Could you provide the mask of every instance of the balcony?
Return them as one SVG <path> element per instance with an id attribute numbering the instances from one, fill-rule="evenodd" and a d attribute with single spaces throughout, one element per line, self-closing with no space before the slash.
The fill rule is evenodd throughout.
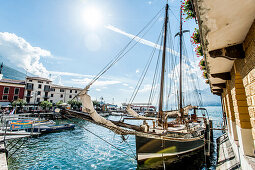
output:
<path id="1" fill-rule="evenodd" d="M 46 92 L 50 92 L 51 91 L 51 87 L 49 85 L 45 85 L 44 88 L 45 93 Z"/>
<path id="2" fill-rule="evenodd" d="M 49 96 L 45 96 L 47 95 L 43 96 L 43 98 L 49 99 L 51 97 Z"/>

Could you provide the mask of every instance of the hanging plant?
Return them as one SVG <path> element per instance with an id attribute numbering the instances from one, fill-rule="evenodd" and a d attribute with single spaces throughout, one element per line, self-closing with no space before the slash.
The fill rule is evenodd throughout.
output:
<path id="1" fill-rule="evenodd" d="M 185 2 L 181 5 L 183 6 L 181 6 L 183 11 L 184 11 L 187 16 L 186 15 L 186 19 L 190 19 L 195 18 L 195 14 L 191 0 L 185 0 Z"/>
<path id="2" fill-rule="evenodd" d="M 206 67 L 204 58 L 202 58 L 199 63 L 200 69 L 202 70 L 206 70 Z"/>
<path id="3" fill-rule="evenodd" d="M 196 44 L 200 44 L 200 36 L 199 31 L 196 27 L 195 30 L 192 35 L 191 37 L 191 41 L 193 45 Z"/>
<path id="4" fill-rule="evenodd" d="M 197 56 L 198 57 L 203 56 L 203 53 L 201 45 L 198 45 L 195 49 Z"/>
<path id="5" fill-rule="evenodd" d="M 206 79 L 208 79 L 208 75 L 206 69 L 203 73 L 203 77 Z"/>

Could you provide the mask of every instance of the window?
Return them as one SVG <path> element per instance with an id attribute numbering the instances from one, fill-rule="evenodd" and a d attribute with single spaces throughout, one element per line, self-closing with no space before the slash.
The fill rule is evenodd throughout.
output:
<path id="1" fill-rule="evenodd" d="M 64 92 L 64 89 L 60 89 L 60 92 Z"/>
<path id="2" fill-rule="evenodd" d="M 60 98 L 63 98 L 63 94 L 62 95 L 61 93 Z"/>
<path id="3" fill-rule="evenodd" d="M 51 94 L 51 97 L 55 96 L 53 95 L 55 94 Z"/>
<path id="4" fill-rule="evenodd" d="M 27 91 L 27 96 L 31 96 L 31 91 Z"/>
<path id="5" fill-rule="evenodd" d="M 75 90 L 75 93 L 77 93 L 77 90 Z"/>
<path id="6" fill-rule="evenodd" d="M 41 91 L 39 91 L 38 90 L 37 95 L 41 95 Z"/>
<path id="7" fill-rule="evenodd" d="M 29 80 L 29 82 L 32 82 L 32 80 Z"/>
<path id="8" fill-rule="evenodd" d="M 51 88 L 51 91 L 55 91 L 55 88 Z"/>
<path id="9" fill-rule="evenodd" d="M 14 94 L 19 94 L 19 90 L 21 90 L 19 88 L 15 88 Z"/>
<path id="10" fill-rule="evenodd" d="M 70 90 L 70 93 L 72 93 L 72 90 Z"/>
<path id="11" fill-rule="evenodd" d="M 40 89 L 43 87 L 41 86 L 43 85 L 39 84 L 38 87 Z"/>
<path id="12" fill-rule="evenodd" d="M 4 94 L 9 94 L 9 87 L 4 87 Z"/>
<path id="13" fill-rule="evenodd" d="M 27 104 L 28 103 L 30 103 L 30 98 L 28 96 L 26 99 Z"/>
<path id="14" fill-rule="evenodd" d="M 49 82 L 46 82 L 46 84 L 49 84 Z"/>
<path id="15" fill-rule="evenodd" d="M 50 100 L 50 103 L 53 103 L 53 100 Z"/>
<path id="16" fill-rule="evenodd" d="M 33 90 L 33 84 L 31 83 L 27 83 L 26 88 L 28 90 Z"/>
<path id="17" fill-rule="evenodd" d="M 45 97 L 48 97 L 48 92 L 45 92 Z"/>
<path id="18" fill-rule="evenodd" d="M 38 81 L 38 83 L 44 83 L 42 81 Z"/>
<path id="19" fill-rule="evenodd" d="M 17 100 L 18 98 L 18 96 L 14 96 L 13 99 L 13 100 Z"/>
<path id="20" fill-rule="evenodd" d="M 45 85 L 44 87 L 44 91 L 45 91 L 49 92 L 51 89 L 49 85 Z"/>
<path id="21" fill-rule="evenodd" d="M 37 98 L 37 102 L 39 103 L 40 102 L 40 98 Z"/>
<path id="22" fill-rule="evenodd" d="M 3 95 L 2 100 L 8 100 L 8 95 Z"/>
<path id="23" fill-rule="evenodd" d="M 72 98 L 72 95 L 69 95 L 69 98 Z"/>

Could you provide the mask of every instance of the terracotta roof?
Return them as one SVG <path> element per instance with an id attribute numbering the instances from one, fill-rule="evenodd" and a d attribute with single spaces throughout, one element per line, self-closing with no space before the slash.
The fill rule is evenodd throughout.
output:
<path id="1" fill-rule="evenodd" d="M 64 86 L 52 84 L 52 88 L 56 88 L 65 89 L 78 90 L 82 90 L 80 91 L 84 90 L 82 88 L 72 87 Z"/>
<path id="2" fill-rule="evenodd" d="M 38 80 L 47 81 L 52 82 L 52 81 L 46 78 L 38 77 L 26 77 L 27 79 Z"/>
<path id="3" fill-rule="evenodd" d="M 18 84 L 25 85 L 25 81 L 24 80 L 20 80 L 8 79 L 1 79 L 0 82 L 5 83 Z"/>

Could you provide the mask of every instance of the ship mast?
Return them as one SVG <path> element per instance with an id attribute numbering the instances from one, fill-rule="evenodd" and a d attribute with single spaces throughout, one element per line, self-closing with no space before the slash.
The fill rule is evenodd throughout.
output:
<path id="1" fill-rule="evenodd" d="M 181 121 L 183 121 L 184 117 L 183 107 L 182 103 L 183 105 L 182 101 L 183 103 L 182 99 L 183 101 L 182 96 L 182 39 L 183 35 L 182 26 L 182 8 L 180 8 L 180 30 L 179 34 L 180 40 L 180 69 L 179 84 L 179 104 L 181 117 Z"/>
<path id="2" fill-rule="evenodd" d="M 164 81 L 165 69 L 165 65 L 166 49 L 167 33 L 168 16 L 168 3 L 166 4 L 165 13 L 164 30 L 164 37 L 163 46 L 162 63 L 161 78 L 160 91 L 159 108 L 159 121 L 161 124 L 163 120 L 164 123 L 163 109 L 163 105 L 164 91 Z"/>

